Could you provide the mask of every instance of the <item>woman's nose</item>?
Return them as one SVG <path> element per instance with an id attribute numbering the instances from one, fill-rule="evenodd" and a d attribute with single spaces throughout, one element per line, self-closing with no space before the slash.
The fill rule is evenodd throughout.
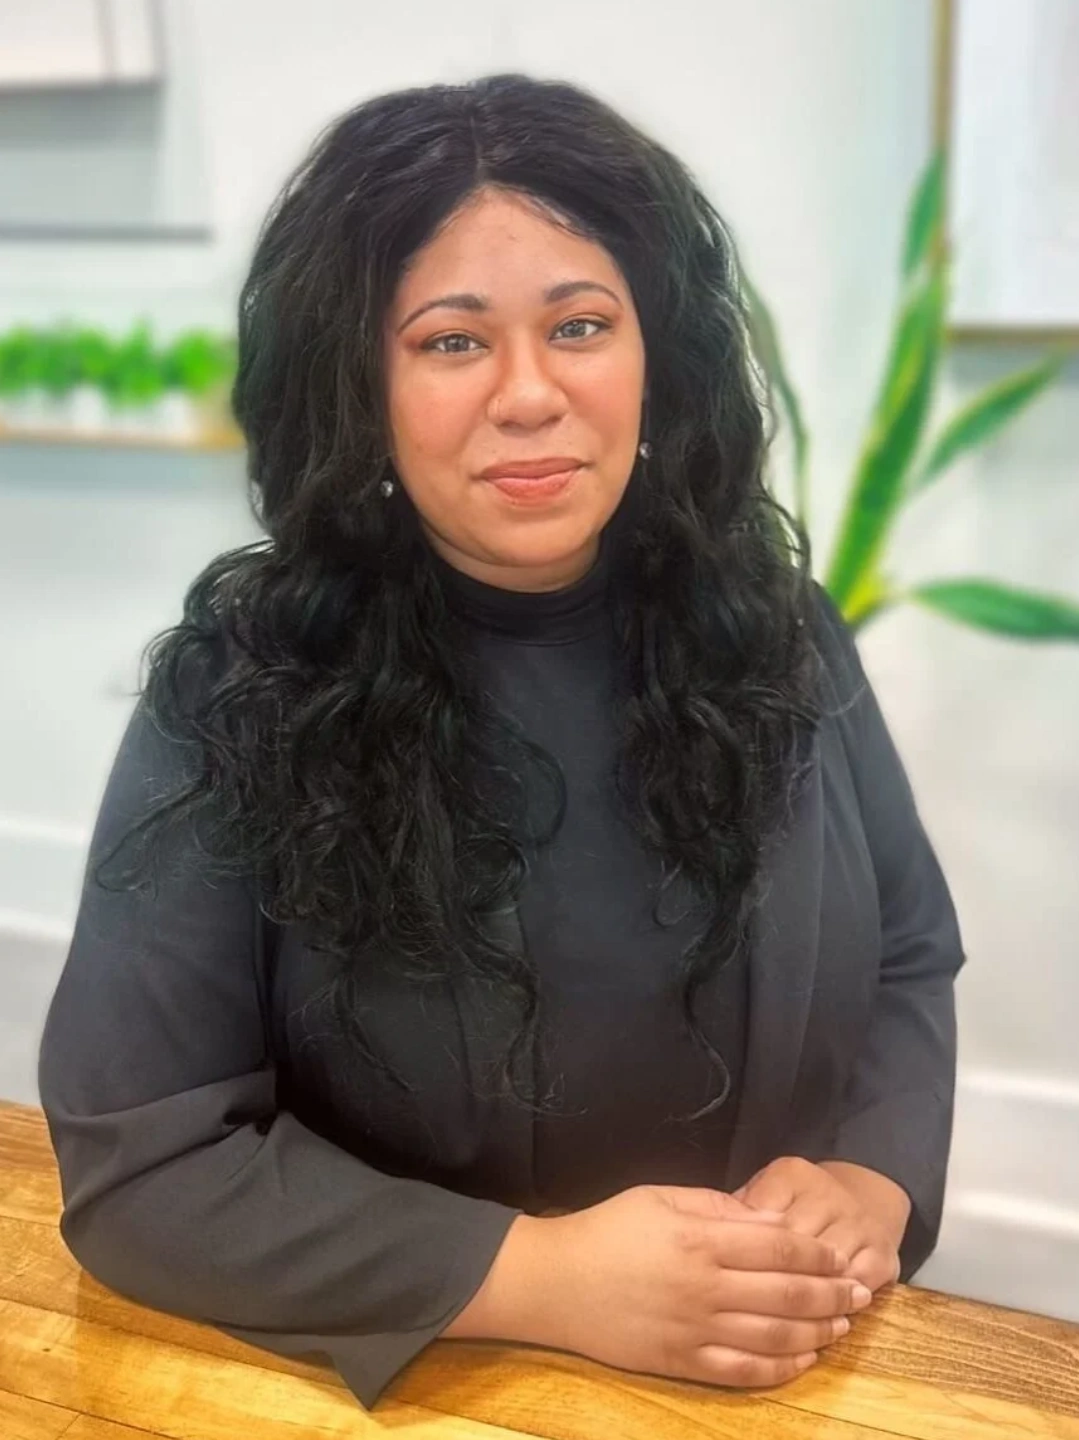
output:
<path id="1" fill-rule="evenodd" d="M 520 347 L 507 359 L 491 401 L 490 410 L 492 419 L 501 424 L 509 422 L 533 423 L 562 407 L 565 402 L 564 393 L 549 363 L 544 357 L 537 355 L 532 347 Z"/>

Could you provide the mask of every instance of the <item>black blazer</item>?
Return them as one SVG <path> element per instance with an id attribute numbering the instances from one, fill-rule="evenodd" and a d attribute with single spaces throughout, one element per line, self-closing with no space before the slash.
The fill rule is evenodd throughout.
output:
<path id="1" fill-rule="evenodd" d="M 531 1115 L 486 1083 L 516 1019 L 465 980 L 426 1006 L 417 1026 L 415 995 L 389 981 L 381 993 L 376 1021 L 425 1096 L 425 1123 L 436 1135 L 441 1168 L 380 1168 L 369 1161 L 377 1140 L 407 1122 L 373 1080 L 367 1132 L 331 1139 L 305 1122 L 302 1095 L 281 1095 L 289 1065 L 274 999 L 277 969 L 305 962 L 302 935 L 266 921 L 251 884 L 201 879 L 189 844 L 167 859 L 155 892 L 104 892 L 89 872 L 149 799 L 178 774 L 179 758 L 137 703 L 119 748 L 95 825 L 72 945 L 45 1023 L 38 1082 L 60 1168 L 64 1201 L 61 1233 L 75 1257 L 101 1281 L 145 1304 L 212 1323 L 242 1339 L 284 1353 L 327 1354 L 361 1402 L 370 1406 L 397 1372 L 442 1331 L 475 1294 L 522 1203 L 532 1146 Z M 742 1092 L 723 1188 L 734 1188 L 778 1154 L 851 1160 L 893 1177 L 914 1204 L 901 1253 L 903 1279 L 909 1279 L 931 1251 L 938 1234 L 951 1129 L 955 1062 L 954 978 L 964 959 L 953 902 L 846 623 L 817 586 L 816 636 L 825 662 L 825 716 L 813 738 L 812 768 L 787 826 L 765 851 L 765 897 L 755 913 L 750 966 L 750 1026 Z M 515 909 L 490 922 L 506 937 L 520 938 Z"/>

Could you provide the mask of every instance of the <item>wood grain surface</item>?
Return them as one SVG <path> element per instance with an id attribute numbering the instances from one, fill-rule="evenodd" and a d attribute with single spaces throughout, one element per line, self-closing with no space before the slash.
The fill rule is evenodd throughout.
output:
<path id="1" fill-rule="evenodd" d="M 370 1412 L 364 1409 L 328 1365 L 285 1358 L 244 1344 L 211 1327 L 137 1305 L 98 1283 L 77 1265 L 58 1233 L 61 1197 L 55 1162 L 41 1111 L 0 1102 L 0 1440 L 145 1440 L 146 1434 L 180 1440 L 287 1440 L 308 1436 L 374 1436 L 391 1429 L 403 1440 L 509 1440 L 513 1437 L 577 1440 L 668 1440 L 683 1437 L 753 1440 L 879 1440 L 892 1435 L 924 1440 L 1079 1439 L 1079 1326 L 911 1287 L 894 1286 L 855 1320 L 851 1334 L 825 1351 L 820 1363 L 796 1381 L 766 1392 L 733 1391 L 613 1370 L 563 1352 L 485 1342 L 436 1341 L 401 1374 Z"/>

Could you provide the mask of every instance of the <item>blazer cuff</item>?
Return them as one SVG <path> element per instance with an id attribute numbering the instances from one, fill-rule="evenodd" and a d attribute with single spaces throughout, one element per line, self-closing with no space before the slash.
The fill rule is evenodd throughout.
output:
<path id="1" fill-rule="evenodd" d="M 511 1224 L 522 1212 L 514 1207 L 484 1206 L 475 1226 L 461 1247 L 447 1292 L 452 1298 L 444 1312 L 436 1320 L 410 1328 L 374 1333 L 332 1334 L 278 1333 L 214 1322 L 217 1329 L 254 1346 L 283 1355 L 317 1360 L 328 1359 L 348 1388 L 366 1409 L 371 1409 L 402 1370 L 441 1334 L 475 1296 L 491 1268 Z"/>
<path id="2" fill-rule="evenodd" d="M 821 1147 L 812 1158 L 817 1161 L 826 1160 L 842 1161 L 863 1166 L 889 1178 L 906 1192 L 911 1201 L 911 1211 L 899 1250 L 901 1282 L 907 1283 L 930 1256 L 937 1243 L 942 1215 L 946 1165 L 938 1165 L 909 1149 L 900 1149 L 882 1116 L 874 1108 L 850 1119 L 840 1127 L 830 1144 Z"/>

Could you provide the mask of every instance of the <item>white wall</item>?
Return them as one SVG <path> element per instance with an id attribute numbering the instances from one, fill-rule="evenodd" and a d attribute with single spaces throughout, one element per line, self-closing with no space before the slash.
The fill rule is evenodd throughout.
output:
<path id="1" fill-rule="evenodd" d="M 254 0 L 174 0 L 167 6 L 175 60 L 199 76 L 217 236 L 210 246 L 5 246 L 0 274 L 0 324 L 69 310 L 119 326 L 146 312 L 165 329 L 200 322 L 227 325 L 256 227 L 276 188 L 323 122 L 371 92 L 509 68 L 584 81 L 687 159 L 732 225 L 755 277 L 774 307 L 813 431 L 815 540 L 820 574 L 883 361 L 905 205 L 931 145 L 932 18 L 930 0 L 673 0 L 655 8 L 552 0 L 535 12 L 486 0 L 379 9 L 336 0 L 256 4 Z M 1010 645 L 911 610 L 883 617 L 861 645 L 958 904 L 970 961 L 960 986 L 962 1080 L 945 1237 L 924 1281 L 1079 1318 L 1079 1058 L 1072 1038 L 1079 1005 L 1079 890 L 1071 876 L 1079 851 L 1078 648 Z M 183 587 L 209 555 L 255 535 L 243 509 L 240 460 L 11 449 L 0 451 L 0 655 L 9 702 L 0 709 L 0 908 L 62 939 L 74 902 L 80 846 L 128 709 L 108 687 L 132 681 L 137 646 L 176 615 Z M 894 553 L 904 578 L 978 574 L 1079 595 L 1079 487 L 1076 483 L 1076 368 L 1003 439 L 931 492 L 903 524 Z M 946 368 L 943 409 L 1028 360 L 1028 351 L 993 349 L 956 354 Z"/>

